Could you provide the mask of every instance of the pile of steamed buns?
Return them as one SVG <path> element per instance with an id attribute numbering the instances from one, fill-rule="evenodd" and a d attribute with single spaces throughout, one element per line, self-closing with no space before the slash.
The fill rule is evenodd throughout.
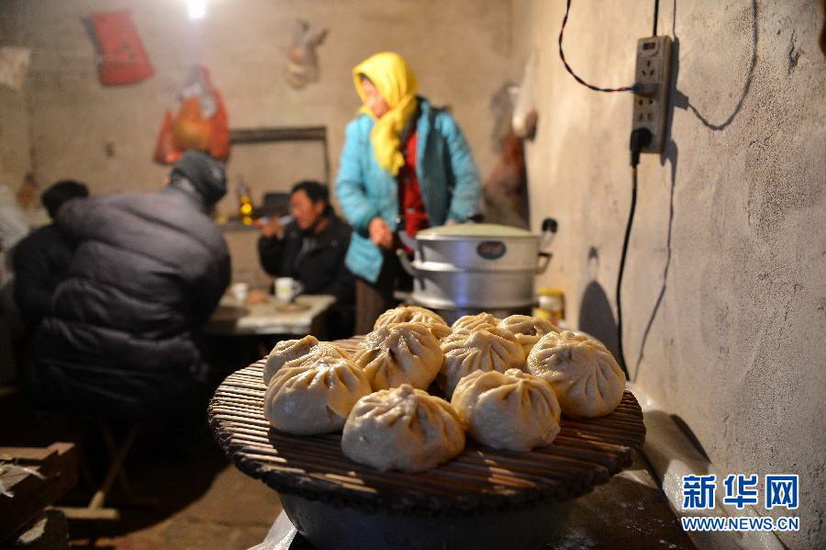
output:
<path id="1" fill-rule="evenodd" d="M 591 418 L 611 413 L 621 401 L 626 379 L 615 359 L 602 343 L 581 333 L 562 331 L 545 319 L 516 314 L 500 320 L 487 313 L 461 317 L 451 327 L 435 312 L 416 306 L 402 306 L 383 313 L 352 356 L 331 342 L 320 342 L 313 336 L 279 342 L 268 355 L 262 376 L 267 388 L 263 414 L 276 430 L 301 436 L 342 431 L 341 448 L 349 459 L 382 470 L 413 472 L 431 469 L 463 452 L 466 434 L 479 443 L 492 448 L 525 451 L 551 444 L 560 430 L 560 415 Z M 438 388 L 447 399 L 428 393 L 429 388 Z"/>

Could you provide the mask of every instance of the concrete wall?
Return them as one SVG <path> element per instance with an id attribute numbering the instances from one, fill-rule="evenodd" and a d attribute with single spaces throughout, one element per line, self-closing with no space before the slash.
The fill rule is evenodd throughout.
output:
<path id="1" fill-rule="evenodd" d="M 639 198 L 623 288 L 625 353 L 633 380 L 689 425 L 719 473 L 800 473 L 801 505 L 799 511 L 771 510 L 770 515 L 800 515 L 801 532 L 779 535 L 792 548 L 825 548 L 823 527 L 826 376 L 826 196 L 826 60 L 816 44 L 823 18 L 815 2 L 685 1 L 661 2 L 659 31 L 678 39 L 673 121 L 665 155 L 644 157 L 639 168 Z M 569 318 L 575 325 L 609 307 L 615 317 L 615 285 L 631 191 L 628 145 L 632 99 L 626 94 L 597 93 L 577 84 L 560 63 L 556 42 L 566 3 L 538 0 L 514 3 L 514 63 L 524 63 L 531 51 L 538 52 L 539 134 L 527 150 L 533 225 L 549 214 L 560 221 L 552 265 L 542 284 L 563 288 L 568 299 Z M 564 40 L 566 56 L 578 75 L 597 86 L 610 87 L 632 83 L 636 40 L 652 33 L 651 1 L 603 0 L 599 2 L 574 2 Z M 592 246 L 598 258 L 587 259 Z"/>
<path id="2" fill-rule="evenodd" d="M 196 23 L 188 20 L 184 0 L 75 0 L 0 0 L 0 45 L 32 48 L 32 63 L 22 94 L 0 88 L 0 153 L 2 182 L 16 189 L 29 169 L 43 186 L 65 176 L 87 181 L 94 193 L 156 189 L 167 171 L 150 160 L 164 111 L 175 106 L 175 98 L 191 65 L 201 63 L 210 69 L 213 81 L 225 96 L 232 127 L 326 125 L 333 177 L 336 171 L 346 122 L 352 118 L 360 105 L 349 74 L 353 66 L 375 52 L 387 49 L 403 54 L 418 74 L 421 91 L 435 103 L 450 106 L 468 137 L 483 174 L 494 164 L 489 138 L 494 126 L 487 103 L 503 82 L 510 52 L 510 3 L 494 0 L 459 2 L 388 0 L 345 0 L 317 2 L 298 0 L 209 0 L 207 18 Z M 98 83 L 92 44 L 80 19 L 94 12 L 128 8 L 156 73 L 146 81 L 130 86 L 106 87 Z M 330 29 L 326 41 L 319 47 L 321 79 L 298 92 L 283 79 L 296 18 Z M 257 195 L 267 188 L 290 185 L 276 178 L 273 182 L 249 181 Z M 228 172 L 232 178 L 252 170 L 231 159 Z M 301 173 L 300 167 L 284 166 L 285 178 Z M 231 210 L 236 206 L 234 197 L 223 200 L 220 209 Z M 288 163 L 294 154 L 282 155 Z"/>

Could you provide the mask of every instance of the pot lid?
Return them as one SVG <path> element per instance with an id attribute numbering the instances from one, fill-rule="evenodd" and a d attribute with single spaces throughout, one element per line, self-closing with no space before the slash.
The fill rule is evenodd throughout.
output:
<path id="1" fill-rule="evenodd" d="M 465 224 L 460 224 L 439 226 L 419 231 L 416 235 L 416 239 L 432 240 L 457 238 L 458 239 L 471 237 L 484 238 L 527 238 L 536 239 L 538 236 L 524 229 L 511 226 L 496 224 L 484 224 L 469 223 Z"/>

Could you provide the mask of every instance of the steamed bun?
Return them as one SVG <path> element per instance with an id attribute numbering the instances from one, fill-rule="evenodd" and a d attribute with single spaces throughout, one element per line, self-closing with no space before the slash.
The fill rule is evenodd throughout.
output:
<path id="1" fill-rule="evenodd" d="M 342 428 L 354 404 L 362 397 L 372 392 L 365 373 L 347 358 L 318 357 L 312 362 L 307 362 L 295 367 L 287 366 L 277 371 L 270 382 L 264 398 L 264 414 L 270 425 L 281 431 L 299 435 L 311 435 L 338 431 Z"/>
<path id="2" fill-rule="evenodd" d="M 625 376 L 614 357 L 601 342 L 584 334 L 568 331 L 548 333 L 535 344 L 527 360 L 527 371 L 548 381 L 555 390 L 563 412 L 568 415 L 583 417 L 597 417 L 606 415 L 613 411 L 621 402 L 625 386 Z"/>
<path id="3" fill-rule="evenodd" d="M 407 322 L 386 325 L 368 334 L 358 346 L 353 356 L 354 363 L 365 371 L 374 391 L 399 386 L 406 383 L 420 389 L 426 389 L 433 381 L 441 368 L 444 355 L 436 338 L 425 323 Z"/>
<path id="4" fill-rule="evenodd" d="M 430 310 L 419 306 L 399 306 L 395 308 L 387 310 L 378 317 L 374 325 L 374 331 L 393 323 L 412 322 L 418 322 L 427 325 L 433 334 L 438 339 L 442 339 L 451 333 L 451 328 L 441 316 Z"/>
<path id="5" fill-rule="evenodd" d="M 464 427 L 455 410 L 445 400 L 431 395 L 408 384 L 399 387 L 380 391 L 361 398 L 352 409 L 344 427 L 341 445 L 343 453 L 353 461 L 370 466 L 382 471 L 399 470 L 406 472 L 416 472 L 431 469 L 461 453 L 465 444 Z"/>
<path id="6" fill-rule="evenodd" d="M 291 366 L 296 366 L 305 360 L 310 360 L 321 357 L 328 357 L 348 358 L 347 352 L 328 342 L 319 342 L 312 334 L 299 339 L 295 339 L 278 342 L 268 355 L 263 371 L 263 380 L 265 385 L 269 385 L 270 381 L 275 373 L 289 362 Z"/>
<path id="7" fill-rule="evenodd" d="M 458 318 L 451 326 L 452 332 L 463 331 L 473 331 L 482 328 L 495 327 L 501 321 L 490 313 L 483 312 L 475 315 L 465 315 Z"/>
<path id="8" fill-rule="evenodd" d="M 526 356 L 529 354 L 533 346 L 541 337 L 550 332 L 557 332 L 560 330 L 554 324 L 543 318 L 517 314 L 511 315 L 501 320 L 498 326 L 512 332 L 517 340 L 522 346 Z"/>
<path id="9" fill-rule="evenodd" d="M 559 432 L 561 410 L 555 394 L 549 383 L 542 379 L 516 369 L 510 369 L 503 373 L 496 371 L 476 371 L 460 380 L 452 396 L 451 404 L 468 428 L 470 436 L 480 443 L 493 448 L 520 451 L 528 451 L 535 447 L 549 445 Z"/>
<path id="10" fill-rule="evenodd" d="M 525 362 L 525 357 L 522 346 L 518 344 L 513 334 L 505 329 L 490 326 L 477 328 L 474 332 L 455 332 L 440 343 L 445 356 L 443 365 L 438 378 L 439 384 L 449 399 L 460 379 L 474 371 L 495 371 L 503 372 L 511 368 L 523 369 Z"/>

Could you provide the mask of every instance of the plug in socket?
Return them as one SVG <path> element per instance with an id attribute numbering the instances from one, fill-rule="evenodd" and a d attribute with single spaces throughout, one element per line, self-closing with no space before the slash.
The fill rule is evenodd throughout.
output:
<path id="1" fill-rule="evenodd" d="M 641 150 L 645 153 L 661 153 L 665 143 L 665 132 L 668 103 L 672 40 L 667 36 L 655 36 L 638 40 L 636 61 L 635 84 L 632 130 L 638 128 L 648 128 L 652 135 L 651 142 Z"/>

